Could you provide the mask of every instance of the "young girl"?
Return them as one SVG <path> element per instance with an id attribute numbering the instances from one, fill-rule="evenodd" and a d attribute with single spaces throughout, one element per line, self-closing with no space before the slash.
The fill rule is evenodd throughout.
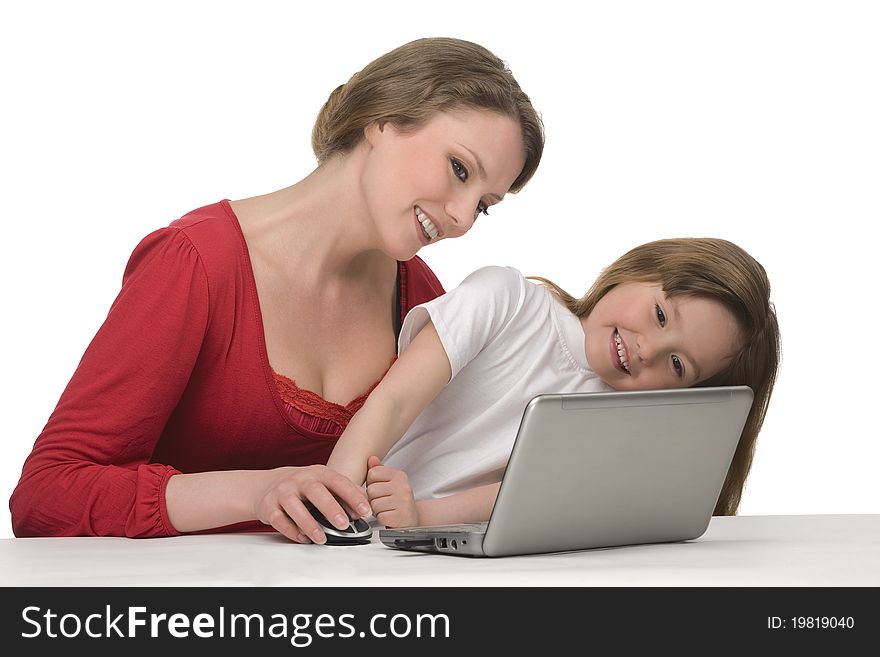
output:
<path id="1" fill-rule="evenodd" d="M 603 271 L 586 296 L 577 300 L 546 279 L 534 285 L 513 268 L 489 267 L 478 270 L 445 295 L 413 309 L 406 317 L 400 339 L 400 357 L 343 433 L 327 464 L 359 483 L 366 481 L 373 512 L 381 524 L 393 527 L 488 520 L 524 406 L 535 394 L 747 384 L 754 391 L 754 402 L 715 510 L 716 515 L 735 515 L 776 376 L 780 337 L 764 268 L 737 245 L 719 238 L 664 239 L 636 247 Z M 384 464 L 375 456 L 387 453 Z"/>

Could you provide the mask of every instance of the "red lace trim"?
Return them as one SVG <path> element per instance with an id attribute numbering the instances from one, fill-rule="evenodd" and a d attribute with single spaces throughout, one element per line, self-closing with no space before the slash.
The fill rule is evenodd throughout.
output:
<path id="1" fill-rule="evenodd" d="M 362 407 L 369 395 L 382 379 L 397 359 L 395 354 L 380 378 L 370 386 L 368 390 L 344 406 L 333 402 L 329 402 L 313 391 L 301 388 L 291 379 L 272 370 L 272 372 L 278 392 L 285 405 L 303 414 L 332 422 L 343 430 L 356 412 Z"/>
<path id="2" fill-rule="evenodd" d="M 346 427 L 351 418 L 363 405 L 369 395 L 382 379 L 398 357 L 395 355 L 378 381 L 372 384 L 368 390 L 344 406 L 326 400 L 316 393 L 298 387 L 294 380 L 272 370 L 273 377 L 280 396 L 288 411 L 295 414 L 297 412 L 315 419 L 328 421 L 338 426 L 340 432 Z M 401 324 L 409 309 L 407 292 L 408 272 L 406 262 L 398 262 L 399 280 L 400 318 Z M 299 424 L 302 418 L 295 418 Z"/>

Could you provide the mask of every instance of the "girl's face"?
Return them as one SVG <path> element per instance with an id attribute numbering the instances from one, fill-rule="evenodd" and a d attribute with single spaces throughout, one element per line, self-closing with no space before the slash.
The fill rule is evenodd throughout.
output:
<path id="1" fill-rule="evenodd" d="M 586 336 L 586 355 L 591 368 L 610 386 L 618 390 L 636 390 L 689 387 L 715 375 L 725 367 L 741 342 L 740 330 L 734 317 L 720 302 L 706 298 L 689 296 L 667 297 L 660 284 L 634 282 L 617 285 L 599 300 L 592 312 L 581 320 Z"/>
<path id="2" fill-rule="evenodd" d="M 525 160 L 521 129 L 513 119 L 496 113 L 474 110 L 436 113 L 424 126 L 413 132 L 401 132 L 390 123 L 376 124 L 367 129 L 365 136 L 368 153 L 362 176 L 362 196 L 378 230 L 384 251 L 399 260 L 408 260 L 423 246 L 447 238 L 459 237 L 470 229 L 478 215 L 502 199 L 522 170 Z"/>

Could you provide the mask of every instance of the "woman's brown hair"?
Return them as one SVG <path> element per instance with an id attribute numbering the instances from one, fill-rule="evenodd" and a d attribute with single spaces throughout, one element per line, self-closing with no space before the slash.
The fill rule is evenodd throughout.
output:
<path id="1" fill-rule="evenodd" d="M 509 190 L 518 192 L 534 174 L 540 162 L 544 145 L 544 133 L 542 121 L 505 62 L 479 44 L 452 38 L 426 38 L 410 42 L 379 57 L 334 90 L 320 111 L 312 132 L 312 147 L 320 163 L 336 154 L 347 153 L 363 139 L 365 129 L 377 121 L 388 121 L 400 130 L 415 130 L 422 126 L 437 112 L 467 109 L 485 110 L 512 118 L 521 126 L 525 159 L 524 166 Z"/>

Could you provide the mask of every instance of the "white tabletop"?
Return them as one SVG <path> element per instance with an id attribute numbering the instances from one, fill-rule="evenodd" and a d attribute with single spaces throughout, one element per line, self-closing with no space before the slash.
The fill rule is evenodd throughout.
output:
<path id="1" fill-rule="evenodd" d="M 880 515 L 808 515 L 804 516 L 746 516 L 713 518 L 706 533 L 697 540 L 680 543 L 646 545 L 553 554 L 489 559 L 404 552 L 385 547 L 375 539 L 366 546 L 296 545 L 273 533 L 206 535 L 153 539 L 97 538 L 0 539 L 0 586 L 617 586 L 880 586 Z"/>

